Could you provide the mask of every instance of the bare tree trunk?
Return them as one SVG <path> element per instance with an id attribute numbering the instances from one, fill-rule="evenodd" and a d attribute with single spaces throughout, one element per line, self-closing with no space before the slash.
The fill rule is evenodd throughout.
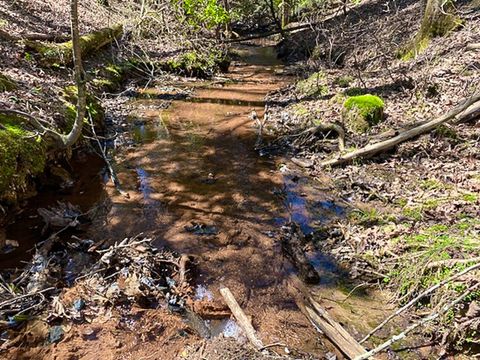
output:
<path id="1" fill-rule="evenodd" d="M 456 17 L 453 13 L 453 1 L 435 0 L 427 0 L 424 14 L 419 34 L 422 38 L 429 37 L 444 36 L 449 31 L 458 25 L 458 21 Z"/>
<path id="2" fill-rule="evenodd" d="M 284 28 L 289 24 L 290 20 L 291 5 L 291 0 L 283 0 L 282 5 L 282 28 Z"/>
<path id="3" fill-rule="evenodd" d="M 431 38 L 445 35 L 450 31 L 456 28 L 460 24 L 460 20 L 454 13 L 454 9 L 453 2 L 448 0 L 426 0 L 425 9 L 420 29 L 413 39 L 400 54 L 404 59 L 415 57 L 427 47 Z"/>
<path id="4" fill-rule="evenodd" d="M 81 56 L 80 37 L 79 31 L 78 8 L 78 0 L 71 0 L 70 5 L 71 27 L 73 53 L 75 80 L 78 92 L 77 99 L 78 97 L 76 108 L 76 117 L 72 128 L 69 134 L 62 136 L 63 144 L 64 147 L 71 147 L 79 138 L 82 132 L 86 109 L 86 86 Z"/>
<path id="5" fill-rule="evenodd" d="M 225 28 L 226 36 L 229 37 L 231 32 L 231 21 L 229 17 L 225 25 Z M 227 13 L 229 16 L 230 17 L 230 1 L 229 0 L 225 0 L 223 1 L 224 5 L 224 8 Z"/>

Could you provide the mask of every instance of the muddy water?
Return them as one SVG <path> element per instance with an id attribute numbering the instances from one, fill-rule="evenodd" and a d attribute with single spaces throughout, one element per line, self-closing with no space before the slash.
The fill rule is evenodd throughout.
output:
<path id="1" fill-rule="evenodd" d="M 70 203 L 80 207 L 82 212 L 87 212 L 95 205 L 101 202 L 107 196 L 104 190 L 105 174 L 103 160 L 93 154 L 78 154 L 65 166 L 72 175 L 71 183 L 63 188 L 44 186 L 37 195 L 22 204 L 21 209 L 12 219 L 9 224 L 3 231 L 5 231 L 6 239 L 14 241 L 19 245 L 11 248 L 5 247 L 0 254 L 0 269 L 23 267 L 25 262 L 30 260 L 33 255 L 33 249 L 36 244 L 46 238 L 51 233 L 51 229 L 44 229 L 44 222 L 37 212 L 39 208 L 57 207 L 57 202 Z M 71 235 L 84 236 L 91 224 L 85 223 L 75 230 L 69 229 L 59 236 L 64 239 L 70 239 Z"/>
<path id="2" fill-rule="evenodd" d="M 234 64 L 224 80 L 207 82 L 181 83 L 166 87 L 161 82 L 146 90 L 134 103 L 127 136 L 131 146 L 118 148 L 114 159 L 117 174 L 128 197 L 119 194 L 111 184 L 107 184 L 105 195 L 98 169 L 83 162 L 84 172 L 96 185 L 64 194 L 46 194 L 35 199 L 22 218 L 9 228 L 10 238 L 31 238 L 27 245 L 39 238 L 38 219 L 32 226 L 24 227 L 36 206 L 61 200 L 79 204 L 86 210 L 96 201 L 106 199 L 110 208 L 108 215 L 90 226 L 89 233 L 98 240 L 114 239 L 118 240 L 141 233 L 154 237 L 158 246 L 166 246 L 181 253 L 193 255 L 197 264 L 194 309 L 203 314 L 213 333 L 236 337 L 239 328 L 229 319 L 209 318 L 208 312 L 200 308 L 206 303 L 223 304 L 218 288 L 228 286 L 247 313 L 253 317 L 253 323 L 265 343 L 283 342 L 290 347 L 321 353 L 325 352 L 325 345 L 319 340 L 310 324 L 299 311 L 287 290 L 286 277 L 296 270 L 283 256 L 279 242 L 281 226 L 290 220 L 298 222 L 306 234 L 316 227 L 345 214 L 345 204 L 336 201 L 282 160 L 259 156 L 254 147 L 257 138 L 255 125 L 250 116 L 254 110 L 261 119 L 264 111 L 264 96 L 292 79 L 284 75 L 284 67 L 271 47 L 246 46 L 237 50 L 243 60 Z M 351 296 L 352 307 L 337 306 L 349 291 L 337 286 L 343 272 L 332 259 L 315 251 L 309 251 L 308 256 L 321 275 L 321 282 L 315 290 L 320 297 L 328 296 L 339 320 L 357 324 L 354 328 L 363 332 L 370 326 L 363 320 L 367 314 L 372 324 L 383 318 L 385 309 L 371 298 Z M 194 88 L 192 97 L 179 96 L 175 88 Z M 164 99 L 175 99 L 167 109 L 163 109 Z M 364 311 L 355 313 L 357 306 Z"/>
<path id="3" fill-rule="evenodd" d="M 222 286 L 228 286 L 244 309 L 254 317 L 253 322 L 266 342 L 283 341 L 291 346 L 321 352 L 326 347 L 319 343 L 310 325 L 287 293 L 286 278 L 295 269 L 284 259 L 279 241 L 281 226 L 291 219 L 299 223 L 307 234 L 315 227 L 345 214 L 343 205 L 327 197 L 325 193 L 277 159 L 259 156 L 253 149 L 257 138 L 255 126 L 250 116 L 254 110 L 261 119 L 264 111 L 264 98 L 267 93 L 282 86 L 290 79 L 284 75 L 284 66 L 276 57 L 272 47 L 245 47 L 238 50 L 243 60 L 233 65 L 224 82 L 195 83 L 193 96 L 185 98 L 176 95 L 160 84 L 147 90 L 131 115 L 130 134 L 136 145 L 129 150 L 120 150 L 116 157 L 119 178 L 129 194 L 128 198 L 118 194 L 113 188 L 109 189 L 112 206 L 107 222 L 108 236 L 118 238 L 143 232 L 154 236 L 158 244 L 195 257 L 198 265 L 196 280 L 197 301 L 222 303 L 218 290 Z M 321 286 L 333 289 L 342 273 L 334 261 L 327 256 L 311 251 L 308 256 L 321 274 Z M 235 334 L 235 327 L 228 319 L 220 320 L 207 319 L 214 333 Z M 160 110 L 159 99 L 175 99 L 167 110 Z"/>

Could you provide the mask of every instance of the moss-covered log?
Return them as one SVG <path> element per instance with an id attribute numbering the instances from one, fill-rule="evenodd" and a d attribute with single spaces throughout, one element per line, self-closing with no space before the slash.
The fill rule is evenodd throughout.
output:
<path id="1" fill-rule="evenodd" d="M 461 23 L 460 19 L 454 12 L 453 0 L 427 0 L 425 9 L 420 29 L 413 40 L 403 49 L 400 51 L 400 55 L 403 60 L 408 60 L 415 57 L 427 47 L 431 39 L 435 37 L 444 36 L 449 32 L 458 27 Z"/>
<path id="2" fill-rule="evenodd" d="M 65 42 L 60 44 L 26 40 L 25 43 L 27 50 L 32 50 L 38 54 L 38 60 L 43 66 L 50 67 L 62 65 L 71 65 L 73 62 L 72 41 Z M 91 54 L 118 39 L 123 35 L 123 25 L 116 25 L 111 28 L 107 28 L 84 35 L 80 37 L 81 56 L 85 57 Z"/>

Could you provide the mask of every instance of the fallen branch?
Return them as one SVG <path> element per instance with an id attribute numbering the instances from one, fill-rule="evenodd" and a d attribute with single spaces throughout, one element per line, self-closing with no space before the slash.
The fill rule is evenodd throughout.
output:
<path id="1" fill-rule="evenodd" d="M 328 131 L 333 131 L 337 133 L 338 137 L 338 148 L 341 153 L 345 150 L 345 132 L 342 126 L 338 124 L 334 123 L 322 123 L 314 127 L 308 129 L 294 136 L 300 138 L 307 136 L 307 139 L 301 142 L 306 142 L 312 136 L 316 136 L 318 133 Z M 295 140 L 295 144 L 299 144 L 297 143 L 301 140 Z"/>
<path id="2" fill-rule="evenodd" d="M 67 41 L 69 38 L 69 36 L 65 34 L 54 33 L 50 34 L 34 33 L 22 33 L 18 35 L 14 35 L 6 31 L 0 29 L 0 38 L 9 41 L 15 41 L 30 40 L 34 41 L 36 40 L 56 42 L 63 41 Z"/>
<path id="3" fill-rule="evenodd" d="M 457 279 L 470 272 L 480 268 L 480 263 L 477 263 L 454 275 L 425 290 L 401 308 L 396 311 L 389 316 L 380 324 L 361 340 L 360 343 L 363 343 L 371 337 L 375 333 L 382 328 L 391 320 L 402 313 L 415 304 L 420 300 L 442 286 L 451 282 Z"/>
<path id="4" fill-rule="evenodd" d="M 453 119 L 457 121 L 461 121 L 463 117 L 468 116 L 474 111 L 469 109 L 474 105 L 473 108 L 480 106 L 480 104 L 476 104 L 480 101 L 480 92 L 478 92 L 455 107 L 446 114 L 438 118 L 429 121 L 419 126 L 403 132 L 392 138 L 378 143 L 368 145 L 360 149 L 332 159 L 321 162 L 321 166 L 334 166 L 350 162 L 355 159 L 360 158 L 366 158 L 378 154 L 378 153 L 392 148 L 401 143 L 435 129 L 442 124 Z"/>
<path id="5" fill-rule="evenodd" d="M 474 257 L 476 258 L 464 259 L 454 259 L 442 260 L 433 262 L 426 265 L 426 269 L 428 270 L 435 269 L 441 267 L 451 267 L 458 264 L 479 263 L 480 261 L 480 257 Z"/>
<path id="6" fill-rule="evenodd" d="M 95 126 L 90 112 L 88 112 L 89 123 L 90 125 L 93 137 L 97 144 L 100 152 L 100 154 L 105 163 L 112 182 L 119 193 L 126 198 L 128 198 L 131 196 L 127 192 L 122 189 L 120 181 L 114 170 L 100 141 L 97 135 L 95 130 Z"/>
<path id="7" fill-rule="evenodd" d="M 231 311 L 234 316 L 238 322 L 240 326 L 244 331 L 248 339 L 253 346 L 258 350 L 260 350 L 264 348 L 262 341 L 257 337 L 256 332 L 252 325 L 250 321 L 241 308 L 231 292 L 228 288 L 225 287 L 220 289 L 220 292 Z"/>
<path id="8" fill-rule="evenodd" d="M 302 295 L 301 297 L 294 293 L 292 293 L 299 308 L 309 319 L 318 330 L 325 334 L 326 337 L 346 355 L 349 359 L 353 359 L 365 353 L 366 351 L 344 328 L 329 315 L 327 311 L 320 306 L 310 295 L 308 291 L 298 277 L 294 276 L 290 276 L 289 283 L 291 285 L 290 290 L 294 289 Z"/>
<path id="9" fill-rule="evenodd" d="M 434 312 L 429 315 L 416 323 L 413 324 L 400 334 L 394 336 L 387 341 L 370 351 L 365 353 L 360 356 L 356 357 L 355 360 L 364 360 L 368 359 L 382 351 L 390 346 L 394 343 L 405 338 L 408 334 L 417 328 L 427 323 L 436 319 L 461 302 L 477 288 L 480 287 L 480 283 L 476 283 L 476 284 L 470 287 L 461 295 L 451 302 L 442 307 L 438 312 Z"/>
<path id="10" fill-rule="evenodd" d="M 303 247 L 305 243 L 305 237 L 299 226 L 293 222 L 285 226 L 281 242 L 282 248 L 289 259 L 298 270 L 299 274 L 303 281 L 310 284 L 317 284 L 320 280 L 320 276 L 303 251 Z"/>
<path id="11" fill-rule="evenodd" d="M 11 305 L 18 301 L 23 299 L 41 294 L 55 289 L 55 287 L 50 287 L 41 290 L 26 294 L 18 296 L 8 300 L 4 301 L 0 303 L 0 308 L 5 307 L 3 306 Z"/>

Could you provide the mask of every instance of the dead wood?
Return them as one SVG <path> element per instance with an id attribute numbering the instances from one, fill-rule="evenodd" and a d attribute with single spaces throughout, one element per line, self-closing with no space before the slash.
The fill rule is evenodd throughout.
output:
<path id="1" fill-rule="evenodd" d="M 442 260 L 433 262 L 426 265 L 426 269 L 428 270 L 435 269 L 442 267 L 450 267 L 461 264 L 477 263 L 480 262 L 480 257 L 474 257 L 476 258 L 454 259 Z"/>
<path id="2" fill-rule="evenodd" d="M 480 286 L 480 282 L 474 285 L 469 287 L 466 291 L 449 303 L 442 307 L 439 311 L 433 312 L 428 316 L 413 324 L 401 333 L 392 337 L 387 341 L 383 343 L 374 349 L 370 351 L 366 352 L 362 355 L 355 358 L 355 360 L 364 360 L 372 358 L 374 355 L 379 353 L 389 347 L 394 343 L 405 338 L 408 334 L 416 329 L 421 326 L 436 319 L 461 302 L 468 296 L 476 289 Z"/>
<path id="3" fill-rule="evenodd" d="M 301 311 L 305 314 L 318 330 L 324 333 L 326 337 L 346 355 L 349 359 L 353 359 L 365 353 L 366 351 L 343 327 L 330 316 L 326 310 L 321 307 L 319 303 L 314 300 L 310 295 L 309 291 L 303 284 L 299 278 L 291 275 L 288 281 L 290 291 L 294 297 L 297 304 Z"/>
<path id="4" fill-rule="evenodd" d="M 65 34 L 55 33 L 50 34 L 36 33 L 24 33 L 20 34 L 19 38 L 23 40 L 38 41 L 59 42 L 64 42 L 69 40 L 70 39 L 69 35 Z"/>
<path id="5" fill-rule="evenodd" d="M 443 280 L 437 284 L 427 289 L 418 295 L 401 308 L 396 311 L 389 316 L 380 324 L 362 339 L 359 343 L 362 343 L 369 339 L 372 335 L 385 326 L 390 320 L 404 312 L 415 304 L 420 300 L 442 286 L 451 282 L 459 278 L 472 271 L 476 270 L 480 268 L 480 263 L 477 263 L 458 273 L 448 278 Z"/>
<path id="6" fill-rule="evenodd" d="M 362 148 L 335 158 L 324 161 L 320 164 L 323 166 L 336 166 L 342 164 L 348 163 L 358 158 L 367 158 L 392 148 L 401 143 L 433 130 L 439 126 L 451 120 L 460 121 L 475 112 L 480 105 L 480 92 L 477 92 L 467 99 L 455 107 L 446 114 L 438 118 L 429 121 L 421 125 L 401 133 L 396 136 L 384 141 L 377 143 L 368 145 Z"/>
<path id="7" fill-rule="evenodd" d="M 235 298 L 231 292 L 228 288 L 225 287 L 220 289 L 220 292 L 231 311 L 234 316 L 245 333 L 248 339 L 253 346 L 258 350 L 263 349 L 264 346 L 261 340 L 257 337 L 256 332 L 251 323 L 249 319 L 245 314 L 239 305 Z"/>
<path id="8" fill-rule="evenodd" d="M 480 43 L 470 43 L 472 44 L 468 44 L 466 48 L 468 50 L 475 50 L 480 49 Z"/>
<path id="9" fill-rule="evenodd" d="M 308 142 L 312 137 L 316 137 L 320 133 L 325 132 L 329 132 L 333 131 L 337 133 L 338 137 L 338 148 L 341 153 L 345 150 L 345 132 L 342 126 L 335 123 L 327 123 L 322 123 L 314 127 L 307 129 L 299 134 L 295 135 L 298 139 L 294 141 L 294 144 L 298 146 L 300 142 L 303 143 Z"/>
<path id="10" fill-rule="evenodd" d="M 50 34 L 36 33 L 22 33 L 18 35 L 14 35 L 4 30 L 0 30 L 0 38 L 9 41 L 23 41 L 21 40 L 39 41 L 60 42 L 69 40 L 69 36 L 65 34 L 54 33 Z"/>
<path id="11" fill-rule="evenodd" d="M 310 284 L 317 284 L 320 280 L 320 276 L 308 259 L 303 250 L 305 242 L 305 238 L 299 226 L 295 223 L 291 223 L 286 230 L 281 242 L 284 251 L 289 259 L 298 270 L 299 274 L 303 281 Z"/>
<path id="12" fill-rule="evenodd" d="M 101 156 L 106 164 L 109 175 L 112 182 L 119 193 L 126 198 L 130 197 L 129 193 L 123 190 L 119 179 L 107 155 L 107 151 L 102 145 L 96 133 L 95 126 L 92 117 L 90 113 L 88 113 L 89 122 L 91 129 L 93 137 L 98 146 Z"/>

